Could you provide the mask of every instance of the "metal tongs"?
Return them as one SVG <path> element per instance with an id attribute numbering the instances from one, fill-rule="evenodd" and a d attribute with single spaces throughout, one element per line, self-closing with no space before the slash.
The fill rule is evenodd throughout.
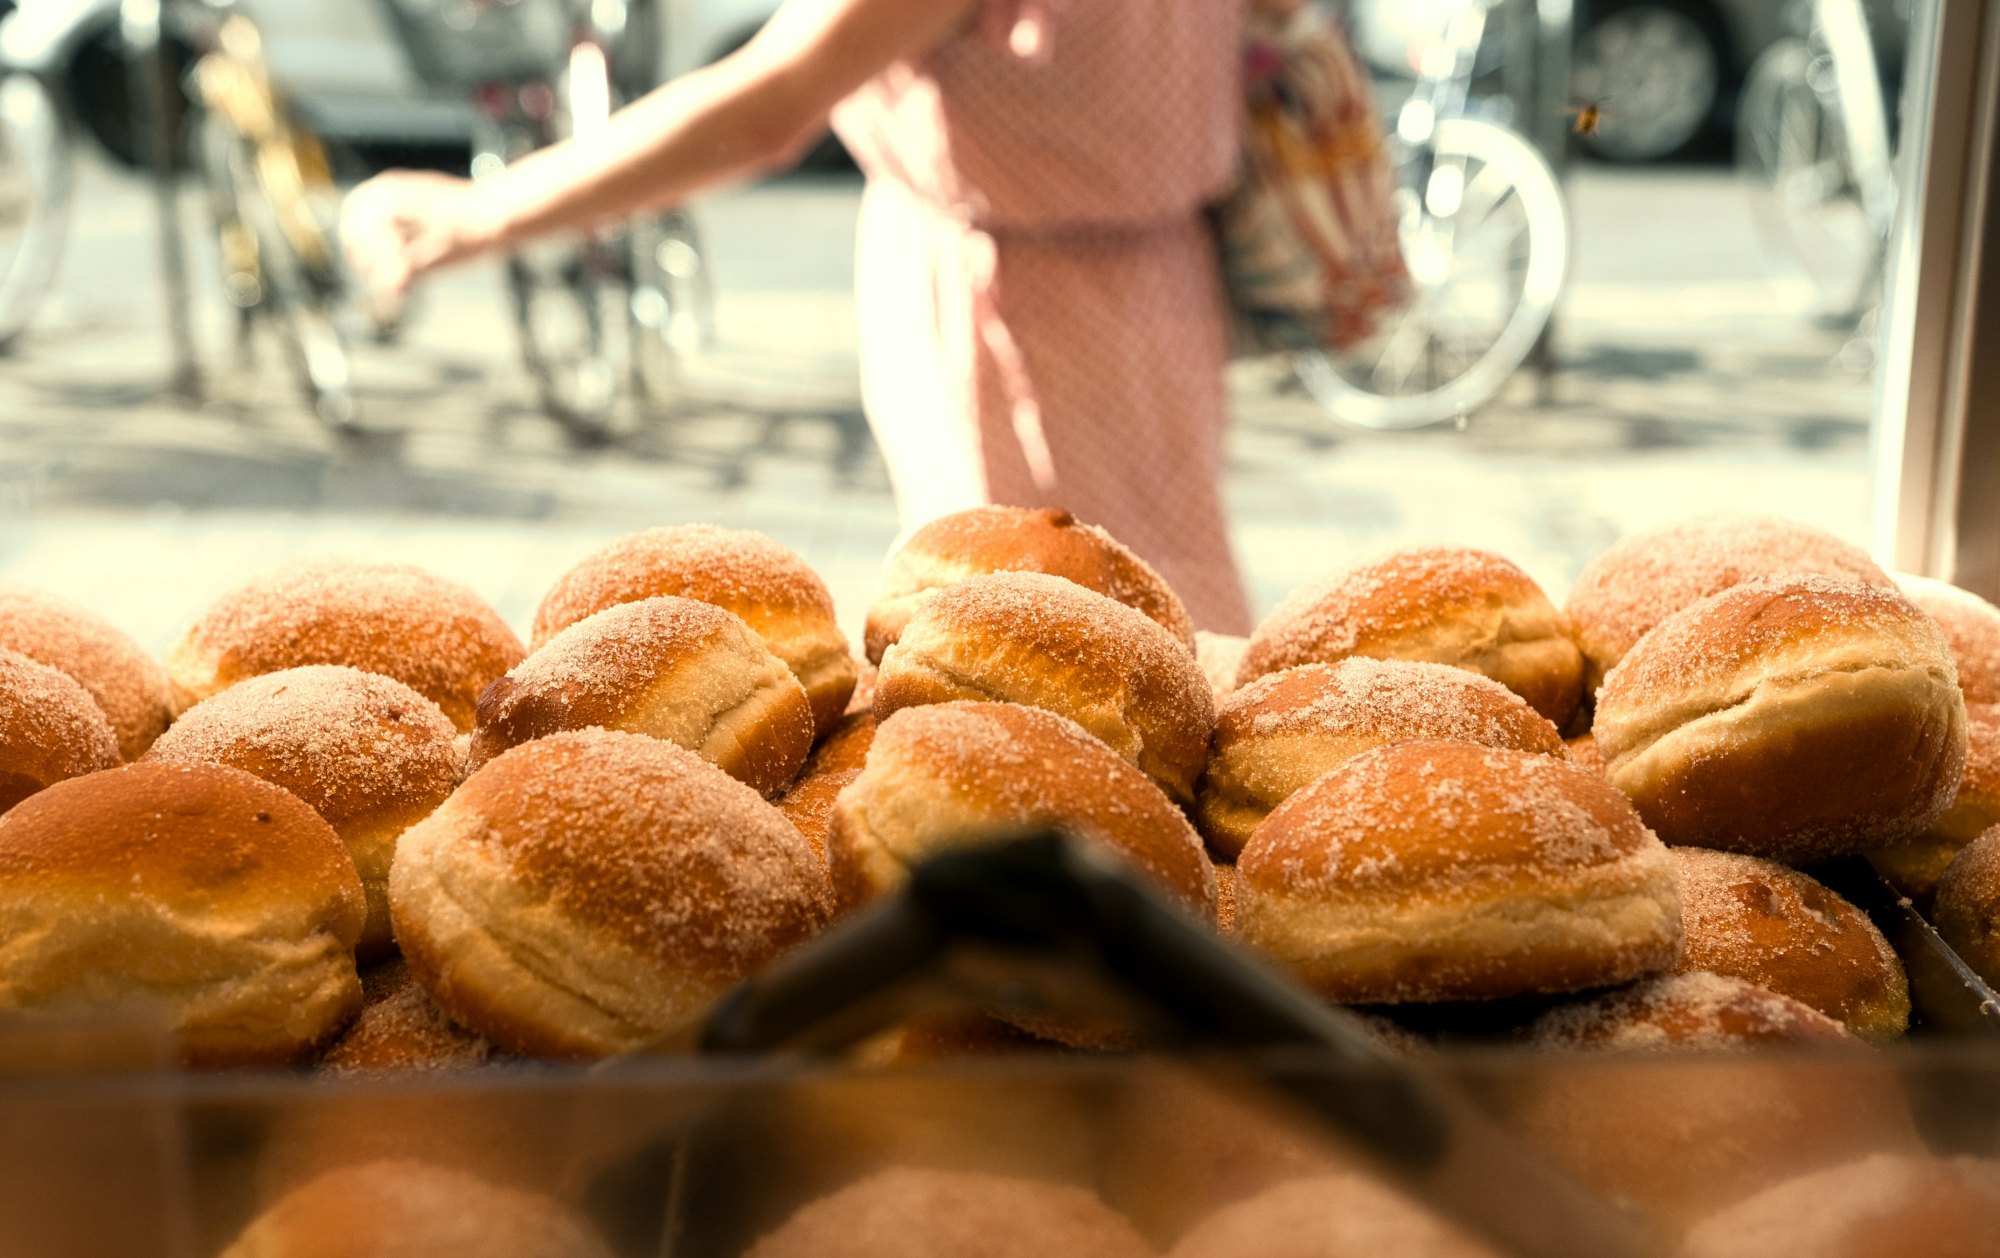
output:
<path id="1" fill-rule="evenodd" d="M 991 1011 L 1117 1020 L 1145 1030 L 1149 1046 L 1308 1051 L 1329 1070 L 1278 1071 L 1266 1080 L 1419 1198 L 1509 1253 L 1531 1258 L 1578 1255 L 1608 1258 L 1657 1253 L 1660 1246 L 1635 1219 L 1596 1199 L 1421 1065 L 1386 1052 L 1363 1026 L 1192 919 L 1093 844 L 1046 831 L 942 854 L 917 866 L 903 890 L 861 912 L 725 996 L 689 1038 L 700 1053 L 828 1052 L 849 1047 L 943 1001 Z"/>

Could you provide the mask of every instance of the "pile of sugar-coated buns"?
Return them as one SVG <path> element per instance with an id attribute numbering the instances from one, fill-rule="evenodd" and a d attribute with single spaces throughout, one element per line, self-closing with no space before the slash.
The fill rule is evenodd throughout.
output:
<path id="1" fill-rule="evenodd" d="M 1987 976 L 2000 979 L 2000 721 L 2000 609 L 1938 582 L 1891 580 L 1863 552 L 1808 527 L 1763 517 L 1705 520 L 1627 538 L 1588 565 L 1563 608 L 1505 558 L 1471 548 L 1411 548 L 1353 566 L 1292 594 L 1245 641 L 1197 633 L 1172 589 L 1115 539 L 1060 512 L 987 507 L 932 522 L 889 557 L 857 659 L 824 584 L 799 556 L 763 536 L 696 525 L 650 529 L 587 556 L 545 594 L 526 644 L 474 593 L 424 570 L 360 562 L 310 562 L 254 578 L 217 601 L 158 662 L 91 612 L 30 589 L 0 590 L 0 1015 L 144 1002 L 169 1017 L 187 1063 L 362 1070 L 465 1067 L 508 1057 L 596 1058 L 640 1047 L 689 1023 L 729 986 L 901 882 L 927 854 L 1046 822 L 1100 840 L 1194 916 L 1263 953 L 1322 996 L 1432 1032 L 1459 1017 L 1555 1053 L 1836 1046 L 1896 1039 L 1911 1016 L 1902 963 L 1863 913 L 1799 867 L 1865 855 Z M 1900 1141 L 1909 1118 L 1843 1056 L 1839 1103 L 1732 1074 L 1697 1114 L 1648 1092 L 1560 1083 L 1513 1098 L 1522 1124 L 1596 1187 L 1690 1226 L 1741 1197 L 1756 1226 L 1841 1192 L 1839 1160 Z M 1232 1202 L 1181 1236 L 1139 1236 L 1098 1204 L 974 1175 L 886 1173 L 823 1199 L 756 1247 L 759 1255 L 893 1252 L 859 1241 L 920 1200 L 949 1228 L 1021 1231 L 1021 1252 L 1358 1254 L 1417 1209 L 1342 1171 Z M 912 1030 L 911 1054 L 1042 1043 L 1116 1047 L 1118 1030 L 1017 1018 L 973 1031 Z M 257 1226 L 276 1236 L 342 1210 L 376 1170 L 295 1192 Z M 1619 1147 L 1624 1123 L 1651 1123 L 1706 1151 L 1669 1177 Z M 1972 1163 L 1951 1172 L 1980 1219 L 1999 1211 L 1995 1173 Z M 1691 1232 L 1692 1253 L 1735 1253 L 1739 1230 L 1712 1220 Z M 1351 1240 L 1305 1238 L 1327 1214 L 1349 1218 Z M 1423 1253 L 1486 1253 L 1440 1231 Z M 1763 1118 L 1835 1110 L 1808 1132 Z M 252 1228 L 242 1253 L 293 1253 Z M 1914 1152 L 1876 1176 L 1914 1175 Z"/>

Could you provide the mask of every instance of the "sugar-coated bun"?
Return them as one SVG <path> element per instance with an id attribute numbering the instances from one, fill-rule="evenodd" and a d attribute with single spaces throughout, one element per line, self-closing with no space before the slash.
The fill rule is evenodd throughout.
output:
<path id="1" fill-rule="evenodd" d="M 1745 582 L 1776 576 L 1818 574 L 1888 589 L 1891 580 L 1862 550 L 1822 530 L 1780 518 L 1747 515 L 1725 515 L 1696 519 L 1626 537 L 1598 556 L 1579 573 L 1566 608 L 1586 660 L 1588 691 L 1594 694 L 1611 668 L 1652 628 L 1694 603 Z"/>
<path id="2" fill-rule="evenodd" d="M 8 649 L 0 648 L 0 814 L 54 783 L 118 765 L 120 756 L 115 733 L 91 694 L 68 675 Z"/>
<path id="3" fill-rule="evenodd" d="M 246 773 L 224 767 L 142 763 L 60 782 L 0 817 L 0 966 L 0 1013 L 53 1011 L 129 1003 L 161 1005 L 172 1015 L 185 1061 L 203 1067 L 284 1064 L 298 1060 L 340 1029 L 361 1005 L 353 953 L 365 919 L 365 899 L 351 860 L 329 825 L 293 795 Z"/>
<path id="4" fill-rule="evenodd" d="M 709 603 L 669 595 L 619 604 L 581 620 L 540 644 L 529 658 L 492 684 L 480 698 L 469 763 L 474 770 L 509 748 L 560 731 L 599 727 L 649 735 L 687 748 L 768 797 L 792 781 L 804 763 L 813 740 L 814 718 L 804 687 L 739 616 Z"/>
<path id="5" fill-rule="evenodd" d="M 1566 621 L 1531 577 L 1506 559 L 1480 550 L 1450 547 L 1408 549 L 1365 563 L 1291 593 L 1254 631 L 1239 668 L 1239 685 L 1279 670 L 1310 662 L 1332 663 L 1351 656 L 1428 661 L 1466 669 L 1492 678 L 1524 698 L 1539 713 L 1560 728 L 1575 714 L 1582 696 L 1582 662 Z"/>
<path id="6" fill-rule="evenodd" d="M 1896 576 L 1897 583 L 1908 598 L 1937 622 L 1944 635 L 1957 667 L 1960 686 L 1968 705 L 2000 703 L 2000 608 L 1971 592 L 1942 581 L 1904 574 Z"/>
<path id="7" fill-rule="evenodd" d="M 1983 1160 L 1878 1154 L 1783 1182 L 1707 1218 L 1687 1234 L 1679 1258 L 1985 1258 L 2000 1256 L 2000 1163 Z"/>
<path id="8" fill-rule="evenodd" d="M 993 700 L 1042 708 L 1073 720 L 1147 774 L 1181 804 L 1191 803 L 1215 715 L 1211 690 L 1191 652 L 1178 639 L 1143 614 L 1063 578 L 1037 573 L 1000 573 L 968 579 L 934 594 L 905 626 L 899 641 L 883 657 L 874 711 L 879 720 L 903 708 L 957 700 Z"/>
<path id="9" fill-rule="evenodd" d="M 1206 768 L 1198 787 L 1196 819 L 1214 851 L 1233 860 L 1271 809 L 1345 760 L 1379 746 L 1421 739 L 1449 739 L 1561 757 L 1563 751 L 1557 730 L 1518 696 L 1490 679 L 1462 669 L 1424 662 L 1351 657 L 1336 664 L 1307 664 L 1259 677 L 1220 703 Z"/>
<path id="10" fill-rule="evenodd" d="M 943 1255 L 976 1255 L 980 1258 L 1148 1258 L 1153 1252 L 1128 1222 L 1086 1190 L 1047 1182 L 976 1172 L 903 1167 L 880 1172 L 809 1204 L 747 1250 L 745 1258 L 939 1258 Z"/>
<path id="11" fill-rule="evenodd" d="M 395 934 L 413 973 L 449 1017 L 512 1052 L 536 1056 L 593 1057 L 633 1048 L 691 1018 L 728 987 L 820 929 L 828 910 L 824 871 L 799 833 L 754 791 L 684 748 L 642 735 L 591 729 L 560 733 L 513 748 L 476 771 L 443 807 L 402 836 L 389 883 Z"/>
<path id="12" fill-rule="evenodd" d="M 43 591 L 18 584 L 0 583 L 0 646 L 67 674 L 91 694 L 114 730 L 123 760 L 136 759 L 169 724 L 173 708 L 165 670 L 136 641 L 86 608 Z"/>
<path id="13" fill-rule="evenodd" d="M 392 1073 L 454 1069 L 483 1065 L 496 1057 L 493 1044 L 450 1021 L 417 983 L 404 962 L 396 958 L 362 972 L 363 1006 L 357 1018 L 326 1051 L 319 1062 L 321 1069 L 342 1073 Z"/>
<path id="14" fill-rule="evenodd" d="M 366 893 L 368 913 L 360 947 L 363 955 L 380 955 L 392 947 L 386 889 L 390 866 L 399 834 L 443 804 L 461 777 L 456 729 L 436 705 L 400 681 L 342 666 L 316 665 L 253 677 L 189 709 L 153 746 L 149 759 L 185 764 L 213 764 L 243 770 L 289 791 L 315 809 L 347 846 Z"/>
<path id="15" fill-rule="evenodd" d="M 1870 854 L 1869 860 L 1896 889 L 1923 909 L 1930 904 L 1939 878 L 1958 852 L 1985 830 L 2000 823 L 2000 704 L 1966 703 L 1968 741 L 1965 765 L 1952 806 L 1918 838 Z"/>
<path id="16" fill-rule="evenodd" d="M 496 1185 L 459 1170 L 422 1162 L 392 1159 L 334 1169 L 288 1193 L 259 1215 L 223 1254 L 222 1258 L 565 1258 L 610 1258 L 613 1252 L 583 1218 L 553 1197 Z"/>
<path id="17" fill-rule="evenodd" d="M 1597 745 L 1594 735 L 1589 731 L 1565 740 L 1565 746 L 1570 762 L 1579 768 L 1601 776 L 1608 776 L 1608 767 Z"/>
<path id="18" fill-rule="evenodd" d="M 395 678 L 430 699 L 461 731 L 473 728 L 476 700 L 487 685 L 522 659 L 524 647 L 495 611 L 469 589 L 414 566 L 326 559 L 296 563 L 251 580 L 218 599 L 169 651 L 166 664 L 177 704 L 182 711 L 248 677 L 315 664 L 343 665 Z"/>
<path id="19" fill-rule="evenodd" d="M 1197 660 L 1210 683 L 1212 692 L 1218 705 L 1235 689 L 1243 655 L 1248 646 L 1249 638 L 1198 630 L 1195 634 L 1195 651 Z"/>
<path id="20" fill-rule="evenodd" d="M 545 595 L 535 614 L 531 640 L 537 648 L 571 625 L 617 604 L 662 596 L 676 596 L 710 603 L 738 615 L 794 673 L 810 698 L 817 727 L 825 730 L 841 715 L 856 684 L 856 663 L 836 622 L 834 602 L 823 581 L 796 552 L 759 533 L 698 525 L 677 525 L 634 533 L 593 553 L 563 575 Z"/>
<path id="21" fill-rule="evenodd" d="M 942 850 L 1041 825 L 1059 826 L 1102 839 L 1200 916 L 1213 920 L 1216 894 L 1213 869 L 1193 828 L 1154 785 L 1076 724 L 1049 712 L 1012 704 L 952 702 L 897 711 L 880 724 L 862 773 L 841 792 L 835 806 L 828 853 L 836 895 L 845 906 L 857 905 L 902 885 L 910 866 Z"/>
<path id="22" fill-rule="evenodd" d="M 1177 596 L 1155 570 L 1099 527 L 1078 522 L 1067 511 L 988 505 L 955 513 L 924 524 L 888 559 L 879 591 L 868 610 L 864 638 L 868 658 L 878 664 L 918 608 L 938 590 L 971 577 L 998 572 L 1036 572 L 1061 577 L 1137 610 L 1164 627 L 1192 651 L 1197 641 L 1191 619 Z"/>
<path id="23" fill-rule="evenodd" d="M 1349 760 L 1279 806 L 1256 831 L 1238 861 L 1237 908 L 1239 936 L 1272 955 L 1309 987 L 1340 1003 L 1383 1003 L 1491 999 L 1537 992 L 1562 992 L 1623 982 L 1668 969 L 1677 955 L 1681 933 L 1674 870 L 1666 852 L 1617 790 L 1555 757 L 1446 741 L 1421 741 L 1387 746 Z"/>
<path id="24" fill-rule="evenodd" d="M 804 770 L 805 776 L 862 768 L 873 739 L 876 725 L 872 709 L 846 713 L 815 745 Z"/>
<path id="25" fill-rule="evenodd" d="M 825 862 L 835 805 L 840 793 L 862 773 L 859 767 L 832 769 L 804 774 L 775 802 L 779 811 L 804 837 L 817 857 Z"/>
<path id="26" fill-rule="evenodd" d="M 1959 852 L 1939 880 L 1932 919 L 1941 935 L 1962 958 L 1990 984 L 2000 984 L 2000 827 L 1992 828 Z"/>
<path id="27" fill-rule="evenodd" d="M 1219 933 L 1226 935 L 1235 935 L 1237 927 L 1237 913 L 1236 902 L 1237 872 L 1234 863 L 1215 863 L 1214 868 L 1217 890 L 1216 926 Z"/>
<path id="28" fill-rule="evenodd" d="M 1393 1254 L 1437 1258 L 1499 1258 L 1495 1250 L 1374 1177 L 1353 1171 L 1341 1171 L 1283 1183 L 1218 1211 L 1193 1228 L 1169 1252 L 1170 1258 L 1384 1258 Z"/>
<path id="29" fill-rule="evenodd" d="M 1950 805 L 1964 767 L 1967 741 L 1965 713 L 1950 655 L 1934 622 L 1895 591 L 1818 575 L 1741 583 L 1670 616 L 1628 652 L 1600 689 L 1593 732 L 1614 784 L 1631 797 L 1650 826 L 1668 843 L 1727 849 L 1797 864 L 1879 849 L 1922 834 Z"/>
<path id="30" fill-rule="evenodd" d="M 1796 999 L 1739 978 L 1703 971 L 1691 971 L 1656 977 L 1622 989 L 1561 1005 L 1537 1019 L 1526 1036 L 1538 1048 L 1565 1050 L 1647 1051 L 1664 1049 L 1721 1050 L 1799 1044 L 1852 1042 L 1845 1025 Z"/>
<path id="31" fill-rule="evenodd" d="M 1797 999 L 1846 1024 L 1857 1036 L 1876 1041 L 1898 1038 L 1907 1029 L 1910 1006 L 1907 982 L 1900 959 L 1873 923 L 1858 908 L 1811 877 L 1769 861 L 1743 855 L 1695 848 L 1670 848 L 1680 881 L 1684 943 L 1677 970 L 1706 971 L 1738 977 Z"/>

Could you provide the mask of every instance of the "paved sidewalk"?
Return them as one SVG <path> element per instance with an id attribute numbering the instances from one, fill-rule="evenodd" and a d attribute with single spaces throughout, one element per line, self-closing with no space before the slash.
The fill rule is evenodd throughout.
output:
<path id="1" fill-rule="evenodd" d="M 82 598 L 161 649 L 215 592 L 250 571 L 300 553 L 334 551 L 420 562 L 471 583 L 522 626 L 546 583 L 593 545 L 649 524 L 690 519 L 761 529 L 804 551 L 833 585 L 845 619 L 857 627 L 896 521 L 855 394 L 849 242 L 856 196 L 853 184 L 786 181 L 721 197 L 701 210 L 722 287 L 719 347 L 689 369 L 683 412 L 610 449 L 578 450 L 528 405 L 496 276 L 486 269 L 450 276 L 432 287 L 404 347 L 363 349 L 356 364 L 374 437 L 343 442 L 319 430 L 290 397 L 270 346 L 250 369 L 237 364 L 212 301 L 199 329 L 211 366 L 211 399 L 195 408 L 161 395 L 166 358 L 143 190 L 105 171 L 89 171 L 57 300 L 17 357 L 0 363 L 0 578 L 27 579 Z M 1228 491 L 1259 605 L 1340 562 L 1387 546 L 1434 539 L 1486 545 L 1516 558 L 1559 594 L 1586 558 L 1621 533 L 1676 516 L 1742 508 L 1785 511 L 1859 539 L 1866 528 L 1866 380 L 1830 364 L 1838 344 L 1788 314 L 1765 279 L 1738 191 L 1723 174 L 1584 173 L 1574 188 L 1579 249 L 1558 342 L 1563 368 L 1545 399 L 1528 378 L 1463 429 L 1380 436 L 1341 430 L 1261 364 L 1238 368 Z"/>

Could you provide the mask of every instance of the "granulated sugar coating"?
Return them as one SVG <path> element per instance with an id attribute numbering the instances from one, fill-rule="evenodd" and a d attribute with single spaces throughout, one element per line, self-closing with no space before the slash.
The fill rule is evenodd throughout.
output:
<path id="1" fill-rule="evenodd" d="M 11 650 L 0 648 L 0 813 L 54 782 L 117 766 L 120 752 L 112 729 L 90 694 L 68 675 Z"/>
<path id="2" fill-rule="evenodd" d="M 1714 1050 L 1851 1040 L 1843 1024 L 1799 1001 L 1738 978 L 1698 971 L 1652 978 L 1625 989 L 1559 1007 L 1536 1021 L 1528 1035 L 1536 1047 L 1568 1050 L 1591 1049 L 1630 1051 L 1679 1049 Z"/>
<path id="3" fill-rule="evenodd" d="M 1881 1153 L 1787 1181 L 1717 1213 L 1695 1226 L 1685 1237 L 1680 1258 L 1991 1258 L 2000 1253 L 2000 1163 L 1970 1158 L 1932 1158 Z"/>
<path id="4" fill-rule="evenodd" d="M 1903 1034 L 1910 1008 L 1903 966 L 1884 936 L 1858 908 L 1811 877 L 1766 860 L 1725 852 L 1676 847 L 1669 850 L 1679 875 L 1684 939 L 1677 971 L 1706 971 L 1740 978 L 1791 996 L 1838 1020 L 1866 1039 L 1889 1039 Z"/>
<path id="5" fill-rule="evenodd" d="M 1960 685 L 1967 703 L 2000 703 L 2000 609 L 1977 595 L 1944 582 L 1905 575 L 1897 577 L 1899 586 L 1914 604 L 1933 617 L 1941 628 L 1957 666 Z"/>
<path id="6" fill-rule="evenodd" d="M 512 883 L 531 895 L 544 896 L 584 930 L 670 964 L 734 980 L 818 931 L 829 912 L 823 870 L 804 839 L 762 796 L 689 751 L 643 735 L 586 730 L 555 735 L 509 750 L 473 775 L 452 800 L 454 814 L 484 819 L 482 828 L 460 830 L 458 841 L 478 843 Z"/>
<path id="7" fill-rule="evenodd" d="M 373 967 L 362 974 L 363 1011 L 320 1060 L 321 1069 L 337 1073 L 432 1071 L 481 1065 L 495 1058 L 496 1050 L 491 1043 L 451 1022 L 416 982 L 403 962 L 397 959 Z"/>
<path id="8" fill-rule="evenodd" d="M 1086 1190 L 1056 1184 L 976 1172 L 907 1168 L 885 1170 L 807 1205 L 749 1249 L 744 1258 L 1044 1258 L 1149 1258 L 1154 1253 L 1127 1221 Z"/>
<path id="9" fill-rule="evenodd" d="M 82 606 L 24 585 L 0 583 L 0 648 L 9 649 L 70 675 L 89 691 L 116 733 L 122 758 L 138 758 L 168 724 L 172 708 L 165 671 L 138 643 Z"/>
<path id="10" fill-rule="evenodd" d="M 1566 608 L 1590 667 L 1589 683 L 1592 689 L 1641 637 L 1672 614 L 1700 600 L 1747 581 L 1778 575 L 1811 573 L 1843 578 L 1878 588 L 1891 587 L 1891 581 L 1863 550 L 1820 530 L 1776 517 L 1726 515 L 1693 520 L 1622 539 L 1585 566 L 1572 591 Z"/>
<path id="11" fill-rule="evenodd" d="M 1360 732 L 1386 743 L 1426 739 L 1448 739 L 1553 755 L 1560 754 L 1561 740 L 1553 726 L 1513 692 L 1481 675 L 1435 663 L 1353 657 L 1334 664 L 1306 664 L 1261 677 L 1229 696 L 1219 707 L 1216 738 Z"/>
<path id="12" fill-rule="evenodd" d="M 478 693 L 523 658 L 525 648 L 495 612 L 469 589 L 413 566 L 336 560 L 300 562 L 256 578 L 217 600 L 168 654 L 168 672 L 184 708 L 247 677 L 314 664 L 339 664 L 395 678 L 432 700 L 461 731 L 472 728 Z"/>
<path id="13" fill-rule="evenodd" d="M 1435 1215 L 1416 1202 L 1372 1178 L 1352 1171 L 1293 1180 L 1221 1209 L 1188 1232 L 1170 1252 L 1169 1258 L 1390 1258 L 1498 1258 L 1498 1253 Z"/>
<path id="14" fill-rule="evenodd" d="M 613 1252 L 582 1218 L 553 1197 L 495 1185 L 451 1167 L 409 1160 L 383 1160 L 333 1170 L 288 1193 L 254 1221 L 221 1258 L 403 1258 L 418 1255 L 491 1258 L 611 1258 Z"/>
<path id="15" fill-rule="evenodd" d="M 338 665 L 316 665 L 270 673 L 244 681 L 188 710 L 154 746 L 149 758 L 179 763 L 219 764 L 247 771 L 298 795 L 339 831 L 352 820 L 391 810 L 435 806 L 452 792 L 460 769 L 455 728 L 435 704 L 407 685 L 388 677 Z"/>

